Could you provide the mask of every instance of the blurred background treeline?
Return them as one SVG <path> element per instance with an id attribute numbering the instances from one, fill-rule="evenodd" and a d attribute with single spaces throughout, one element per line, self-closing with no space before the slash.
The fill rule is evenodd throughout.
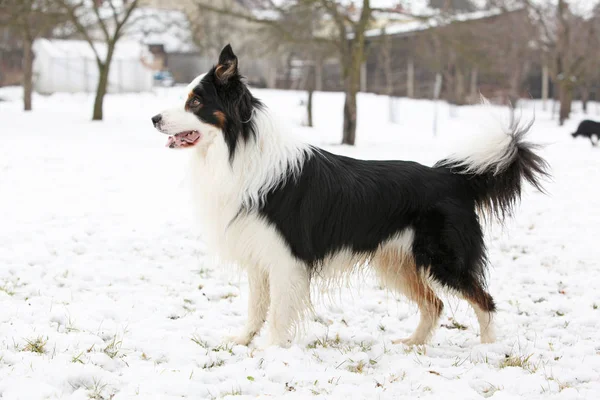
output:
<path id="1" fill-rule="evenodd" d="M 131 92 L 151 90 L 158 85 L 166 86 L 187 83 L 214 64 L 222 47 L 230 42 L 240 60 L 240 68 L 252 86 L 266 88 L 307 90 L 308 125 L 310 125 L 312 91 L 340 91 L 345 93 L 343 143 L 353 144 L 355 139 L 358 92 L 368 92 L 396 97 L 439 98 L 456 105 L 473 104 L 482 94 L 495 103 L 517 105 L 520 98 L 543 99 L 544 107 L 556 107 L 557 122 L 562 124 L 569 116 L 573 100 L 581 100 L 585 111 L 588 101 L 600 98 L 600 0 L 364 0 L 360 1 L 302 0 L 0 0 L 0 85 L 23 85 L 24 109 L 32 109 L 32 91 L 47 94 L 57 92 L 95 92 L 93 119 L 102 119 L 104 94 L 112 92 Z"/>

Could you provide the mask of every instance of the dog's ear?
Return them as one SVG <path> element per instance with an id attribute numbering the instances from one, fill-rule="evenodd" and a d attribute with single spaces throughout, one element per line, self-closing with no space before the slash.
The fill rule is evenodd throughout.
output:
<path id="1" fill-rule="evenodd" d="M 231 45 L 228 45 L 224 47 L 220 54 L 218 64 L 215 70 L 215 74 L 217 78 L 221 83 L 225 84 L 229 81 L 234 77 L 238 76 L 238 60 L 236 56 L 233 52 Z"/>

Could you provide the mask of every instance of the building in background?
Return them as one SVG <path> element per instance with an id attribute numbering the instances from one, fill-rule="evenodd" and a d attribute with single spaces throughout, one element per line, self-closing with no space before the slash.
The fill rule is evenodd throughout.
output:
<path id="1" fill-rule="evenodd" d="M 192 46 L 174 49 L 171 45 L 165 47 L 167 67 L 178 83 L 186 83 L 191 81 L 199 74 L 205 72 L 215 64 L 221 49 L 227 44 L 231 44 L 237 56 L 242 62 L 239 67 L 251 86 L 259 87 L 269 87 L 273 88 L 277 86 L 277 76 L 285 67 L 287 59 L 287 45 L 280 43 L 278 37 L 257 24 L 212 12 L 201 12 L 195 0 L 142 0 L 143 6 L 170 12 L 180 11 L 186 15 Z M 239 0 L 213 0 L 211 4 L 238 12 L 251 14 L 256 12 L 245 7 Z M 147 44 L 164 44 L 157 38 L 152 41 L 146 40 Z"/>
<path id="2" fill-rule="evenodd" d="M 85 40 L 36 39 L 33 48 L 36 56 L 34 62 L 34 88 L 37 92 L 47 94 L 58 92 L 95 92 L 97 87 L 99 74 L 94 54 L 90 46 Z M 123 39 L 117 43 L 109 74 L 108 87 L 108 93 L 140 92 L 152 90 L 154 72 L 150 65 L 152 57 L 147 46 L 135 41 Z M 105 43 L 96 43 L 96 49 L 101 53 L 106 51 Z"/>

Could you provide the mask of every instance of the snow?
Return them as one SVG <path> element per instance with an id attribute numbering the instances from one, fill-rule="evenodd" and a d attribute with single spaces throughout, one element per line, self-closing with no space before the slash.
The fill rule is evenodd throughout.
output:
<path id="1" fill-rule="evenodd" d="M 62 94 L 35 96 L 33 113 L 20 112 L 20 89 L 0 88 L 1 139 L 0 156 L 0 394 L 1 400 L 82 399 L 278 398 L 377 399 L 596 399 L 600 393 L 600 247 L 595 236 L 600 219 L 598 197 L 600 177 L 600 151 L 584 139 L 574 140 L 569 135 L 584 116 L 576 103 L 574 117 L 560 128 L 538 101 L 523 103 L 524 115 L 537 114 L 531 138 L 547 145 L 542 152 L 552 166 L 553 181 L 547 184 L 549 196 L 527 189 L 516 217 L 503 229 L 495 226 L 487 232 L 491 264 L 490 289 L 498 305 L 498 343 L 481 346 L 475 317 L 464 303 L 448 296 L 443 319 L 430 344 L 415 349 L 391 344 L 392 339 L 408 336 L 418 323 L 417 308 L 381 289 L 371 276 L 352 279 L 351 285 L 316 303 L 317 315 L 290 349 L 265 348 L 264 332 L 250 347 L 223 345 L 223 338 L 237 332 L 245 321 L 247 292 L 244 275 L 209 258 L 191 216 L 186 176 L 187 154 L 164 148 L 166 138 L 152 129 L 150 117 L 179 99 L 183 88 L 161 89 L 153 93 L 108 95 L 104 122 L 90 122 L 93 95 Z M 290 121 L 291 129 L 333 152 L 369 159 L 406 159 L 431 164 L 448 153 L 448 145 L 459 132 L 478 129 L 474 123 L 484 110 L 476 106 L 456 108 L 439 103 L 438 137 L 432 137 L 432 101 L 400 99 L 395 104 L 399 124 L 388 124 L 389 99 L 380 96 L 361 94 L 357 147 L 339 146 L 343 97 L 338 93 L 315 94 L 315 129 L 302 127 L 304 93 L 256 90 L 257 95 Z M 591 104 L 594 119 L 600 119 L 600 104 Z"/>

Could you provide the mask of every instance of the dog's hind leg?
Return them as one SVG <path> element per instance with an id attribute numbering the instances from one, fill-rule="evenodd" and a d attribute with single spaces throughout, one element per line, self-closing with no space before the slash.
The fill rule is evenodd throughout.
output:
<path id="1" fill-rule="evenodd" d="M 481 343 L 493 343 L 496 339 L 493 321 L 493 317 L 496 309 L 494 300 L 490 294 L 484 289 L 480 283 L 475 282 L 472 286 L 472 290 L 467 293 L 463 293 L 464 298 L 467 300 L 474 310 L 478 320 L 480 328 Z"/>
<path id="2" fill-rule="evenodd" d="M 275 266 L 270 269 L 269 277 L 270 291 L 270 312 L 268 318 L 269 340 L 269 344 L 284 347 L 289 346 L 296 330 L 302 320 L 312 309 L 310 298 L 310 277 L 308 269 L 304 264 L 297 262 L 286 262 Z"/>
<path id="3" fill-rule="evenodd" d="M 248 314 L 248 319 L 246 325 L 240 334 L 232 339 L 233 342 L 243 345 L 247 345 L 251 342 L 255 335 L 259 333 L 267 317 L 270 301 L 269 280 L 269 276 L 267 272 L 263 270 L 258 266 L 254 266 L 247 269 L 249 285 Z"/>
<path id="4" fill-rule="evenodd" d="M 443 303 L 435 293 L 431 287 L 428 279 L 424 271 L 418 270 L 416 264 L 411 256 L 397 252 L 383 250 L 373 261 L 373 265 L 382 283 L 391 289 L 396 291 L 404 295 L 410 300 L 416 303 L 420 312 L 420 321 L 414 333 L 409 338 L 393 340 L 393 344 L 403 343 L 409 346 L 423 344 L 430 338 L 437 325 L 443 309 Z"/>
<path id="5" fill-rule="evenodd" d="M 416 265 L 405 264 L 401 272 L 402 283 L 400 287 L 404 295 L 417 304 L 420 312 L 420 321 L 415 331 L 410 337 L 393 341 L 394 344 L 403 343 L 409 346 L 424 344 L 431 336 L 436 327 L 443 310 L 443 303 L 435 293 L 429 284 L 428 280 L 424 273 L 417 270 Z"/>

